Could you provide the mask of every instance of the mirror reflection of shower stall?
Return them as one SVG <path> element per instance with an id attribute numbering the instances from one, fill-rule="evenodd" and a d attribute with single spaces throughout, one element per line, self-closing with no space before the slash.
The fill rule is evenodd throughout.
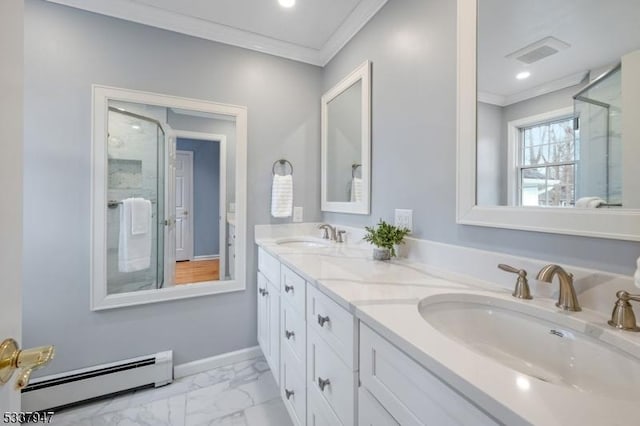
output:
<path id="1" fill-rule="evenodd" d="M 234 232 L 235 180 L 235 119 L 227 116 L 127 102 L 110 100 L 108 110 L 107 161 L 107 294 L 114 294 L 167 288 L 179 285 L 210 283 L 234 279 L 233 264 L 235 257 L 233 239 Z M 148 232 L 134 233 L 142 218 L 147 220 L 142 228 Z M 184 163 L 185 157 L 191 160 L 187 169 Z M 148 210 L 139 210 L 141 205 Z"/>
<path id="2" fill-rule="evenodd" d="M 161 288 L 164 284 L 164 215 L 165 132 L 158 121 L 116 103 L 109 106 L 107 152 L 108 159 L 107 220 L 107 281 L 109 294 Z M 132 237 L 148 238 L 150 247 L 150 259 L 148 268 L 123 268 L 122 255 L 120 248 L 124 231 L 121 227 L 124 201 L 135 198 L 147 200 L 151 203 L 151 216 L 146 228 L 149 234 Z"/>
<path id="3" fill-rule="evenodd" d="M 622 78 L 621 66 L 618 65 L 592 83 L 588 85 L 574 96 L 574 108 L 579 136 L 576 141 L 578 146 L 579 158 L 579 165 L 576 171 L 576 198 L 591 197 L 598 197 L 607 203 L 602 207 L 622 207 L 622 187 Z"/>

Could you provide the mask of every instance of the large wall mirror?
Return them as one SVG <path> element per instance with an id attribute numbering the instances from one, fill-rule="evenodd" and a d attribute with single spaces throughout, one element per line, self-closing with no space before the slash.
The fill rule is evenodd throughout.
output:
<path id="1" fill-rule="evenodd" d="M 558 0 L 459 0 L 458 125 L 458 223 L 632 240 L 640 240 L 640 142 L 640 5 L 636 0 L 620 0 L 615 2 Z"/>
<path id="2" fill-rule="evenodd" d="M 94 111 L 92 206 L 92 286 L 91 309 L 96 310 L 239 290 L 245 289 L 245 250 L 246 108 L 109 87 L 93 86 Z"/>
<path id="3" fill-rule="evenodd" d="M 321 192 L 322 196 L 321 205 L 323 211 L 359 214 L 370 214 L 370 144 L 370 108 L 371 102 L 370 85 L 370 62 L 367 61 L 351 73 L 325 94 L 322 98 L 321 123 Z"/>

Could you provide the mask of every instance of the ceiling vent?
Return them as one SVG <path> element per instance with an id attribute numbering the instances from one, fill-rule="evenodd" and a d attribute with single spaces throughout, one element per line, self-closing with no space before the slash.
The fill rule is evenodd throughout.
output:
<path id="1" fill-rule="evenodd" d="M 512 53 L 505 57 L 509 59 L 514 59 L 527 64 L 531 64 L 557 53 L 562 50 L 569 48 L 569 44 L 553 37 L 546 37 Z"/>

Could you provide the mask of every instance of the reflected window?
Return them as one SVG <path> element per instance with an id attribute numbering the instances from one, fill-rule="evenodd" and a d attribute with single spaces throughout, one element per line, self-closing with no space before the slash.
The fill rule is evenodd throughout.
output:
<path id="1" fill-rule="evenodd" d="M 573 117 L 559 117 L 545 122 L 524 126 L 518 128 L 518 158 L 515 170 L 517 174 L 518 184 L 518 199 L 523 206 L 546 206 L 567 207 L 575 205 L 576 189 L 576 175 L 578 159 L 579 130 Z"/>

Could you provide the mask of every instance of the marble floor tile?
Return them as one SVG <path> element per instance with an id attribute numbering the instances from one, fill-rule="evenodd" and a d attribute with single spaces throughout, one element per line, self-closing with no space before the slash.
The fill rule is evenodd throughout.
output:
<path id="1" fill-rule="evenodd" d="M 279 390 L 264 358 L 260 357 L 175 380 L 172 384 L 159 388 L 146 389 L 61 411 L 54 416 L 53 424 L 75 426 L 101 426 L 112 425 L 119 426 L 162 425 L 174 426 L 195 425 L 244 426 L 284 426 L 292 424 L 279 395 Z"/>

